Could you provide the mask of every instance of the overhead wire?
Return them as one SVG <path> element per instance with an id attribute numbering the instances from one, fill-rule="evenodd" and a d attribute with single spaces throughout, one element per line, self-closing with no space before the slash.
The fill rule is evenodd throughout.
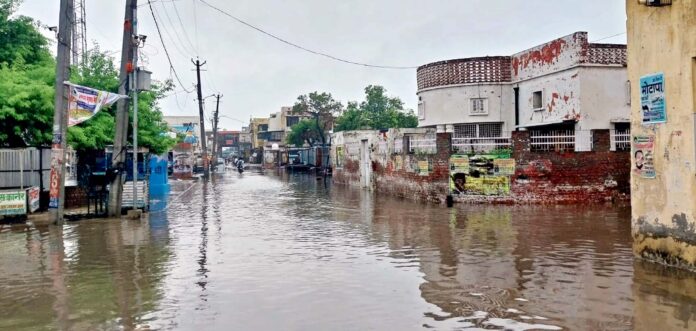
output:
<path id="1" fill-rule="evenodd" d="M 148 0 L 148 3 L 156 28 L 159 37 L 170 67 L 170 70 L 174 75 L 181 88 L 188 93 L 192 93 L 194 91 L 190 91 L 185 88 L 184 85 L 174 67 L 168 50 L 166 46 L 160 29 L 159 24 L 155 15 L 151 0 Z"/>
<path id="2" fill-rule="evenodd" d="M 179 31 L 171 18 L 165 5 L 161 3 L 161 7 L 168 22 L 172 29 L 172 33 L 169 35 L 173 34 L 182 46 L 182 49 L 186 52 L 192 54 L 197 53 L 194 47 L 189 48 L 190 45 L 185 42 L 181 37 Z M 181 31 L 185 34 L 185 29 L 180 22 Z"/>
<path id="3" fill-rule="evenodd" d="M 188 42 L 191 47 L 195 49 L 197 57 L 199 54 L 199 50 L 195 47 L 194 46 L 189 37 L 182 20 L 180 14 L 176 5 L 176 2 L 172 1 L 171 3 L 175 11 L 175 13 L 182 28 L 183 33 L 185 38 Z"/>
<path id="4" fill-rule="evenodd" d="M 165 22 L 157 10 L 153 8 L 153 12 L 154 14 L 161 23 L 162 29 L 164 33 L 165 36 L 167 36 L 167 39 L 171 41 L 171 44 L 173 44 L 175 49 L 179 54 L 185 58 L 189 56 L 190 54 L 191 53 L 186 50 L 182 50 L 182 49 L 175 40 L 172 36 L 172 34 L 176 35 L 176 31 L 173 33 L 167 29 Z"/>
<path id="5" fill-rule="evenodd" d="M 623 35 L 627 33 L 628 32 L 624 32 L 626 31 L 609 36 L 598 39 L 589 42 L 591 42 L 592 43 L 608 39 Z"/>
<path id="6" fill-rule="evenodd" d="M 287 40 L 264 30 L 235 16 L 224 10 L 211 4 L 205 0 L 198 0 L 206 6 L 242 24 L 267 36 L 287 45 L 294 47 L 309 53 L 331 59 L 336 61 L 365 67 L 385 69 L 414 69 L 419 67 L 417 66 L 402 66 L 380 65 L 370 64 L 344 59 L 324 52 L 311 49 Z M 193 0 L 195 5 L 195 0 Z"/>

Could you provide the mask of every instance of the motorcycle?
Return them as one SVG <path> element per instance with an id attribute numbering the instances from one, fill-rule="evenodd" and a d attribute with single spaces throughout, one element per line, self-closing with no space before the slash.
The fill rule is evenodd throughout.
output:
<path id="1" fill-rule="evenodd" d="M 241 160 L 239 160 L 236 165 L 237 167 L 237 169 L 240 174 L 244 172 L 244 162 Z"/>

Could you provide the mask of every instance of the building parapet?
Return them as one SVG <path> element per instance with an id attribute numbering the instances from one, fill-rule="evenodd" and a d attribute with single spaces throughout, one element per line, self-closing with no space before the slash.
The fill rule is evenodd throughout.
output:
<path id="1" fill-rule="evenodd" d="M 451 85 L 482 83 L 503 83 L 511 81 L 510 62 L 510 56 L 493 56 L 491 57 L 479 57 L 449 60 L 436 62 L 424 65 L 417 69 L 417 74 L 418 90 Z"/>

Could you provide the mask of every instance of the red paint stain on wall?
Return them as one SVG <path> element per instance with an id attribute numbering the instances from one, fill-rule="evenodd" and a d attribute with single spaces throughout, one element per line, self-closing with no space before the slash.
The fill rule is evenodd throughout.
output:
<path id="1" fill-rule="evenodd" d="M 546 44 L 540 49 L 536 49 L 523 54 L 517 57 L 514 57 L 512 61 L 512 66 L 516 76 L 518 75 L 520 69 L 526 69 L 530 64 L 545 65 L 549 65 L 554 63 L 563 51 L 563 47 L 566 45 L 566 41 L 562 39 L 557 39 Z"/>

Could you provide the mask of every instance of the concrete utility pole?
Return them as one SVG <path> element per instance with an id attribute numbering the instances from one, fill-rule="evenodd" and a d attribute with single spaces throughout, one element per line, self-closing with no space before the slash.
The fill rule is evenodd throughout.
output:
<path id="1" fill-rule="evenodd" d="M 207 61 L 202 63 L 198 59 L 195 61 L 191 60 L 196 67 L 197 75 L 197 92 L 199 105 L 200 127 L 200 135 L 202 151 L 202 155 L 204 172 L 204 178 L 209 178 L 209 169 L 207 148 L 205 130 L 204 111 L 203 106 L 203 102 L 200 71 L 201 67 L 207 63 Z"/>
<path id="2" fill-rule="evenodd" d="M 65 189 L 65 164 L 64 160 L 66 144 L 67 139 L 66 135 L 68 119 L 68 101 L 66 97 L 67 92 L 64 82 L 69 79 L 70 71 L 71 39 L 71 33 L 73 17 L 73 0 L 60 0 L 60 8 L 58 34 L 57 59 L 55 89 L 55 103 L 52 148 L 50 195 L 51 218 L 55 224 L 62 225 L 63 221 Z"/>
<path id="3" fill-rule="evenodd" d="M 127 144 L 128 120 L 128 104 L 129 100 L 121 100 L 117 103 L 115 136 L 111 168 L 117 170 L 110 186 L 108 211 L 110 217 L 118 217 L 121 215 L 123 184 L 123 168 L 125 164 Z M 122 46 L 122 54 L 118 93 L 124 95 L 128 95 L 129 89 L 127 82 L 129 73 L 135 69 L 133 63 L 134 34 L 133 29 L 137 22 L 137 0 L 126 0 L 124 26 Z"/>
<path id="4" fill-rule="evenodd" d="M 219 111 L 220 99 L 222 95 L 218 93 L 216 96 L 217 101 L 216 104 L 216 109 L 214 114 L 213 123 L 213 147 L 212 151 L 213 159 L 213 164 L 217 164 L 217 159 L 218 149 L 219 147 L 217 143 L 218 141 L 218 135 L 217 137 L 219 118 Z"/>
<path id="5" fill-rule="evenodd" d="M 133 167 L 132 171 L 133 175 L 133 181 L 132 186 L 133 195 L 132 210 L 137 212 L 138 208 L 137 202 L 138 200 L 138 191 L 137 189 L 138 177 L 138 99 L 139 86 L 138 85 L 138 52 L 140 36 L 137 33 L 137 17 L 134 12 L 134 23 L 132 30 L 133 37 L 132 42 L 134 47 L 132 47 L 133 53 L 133 63 L 132 67 L 133 69 L 131 77 L 132 81 L 133 114 L 132 130 L 133 132 Z"/>

